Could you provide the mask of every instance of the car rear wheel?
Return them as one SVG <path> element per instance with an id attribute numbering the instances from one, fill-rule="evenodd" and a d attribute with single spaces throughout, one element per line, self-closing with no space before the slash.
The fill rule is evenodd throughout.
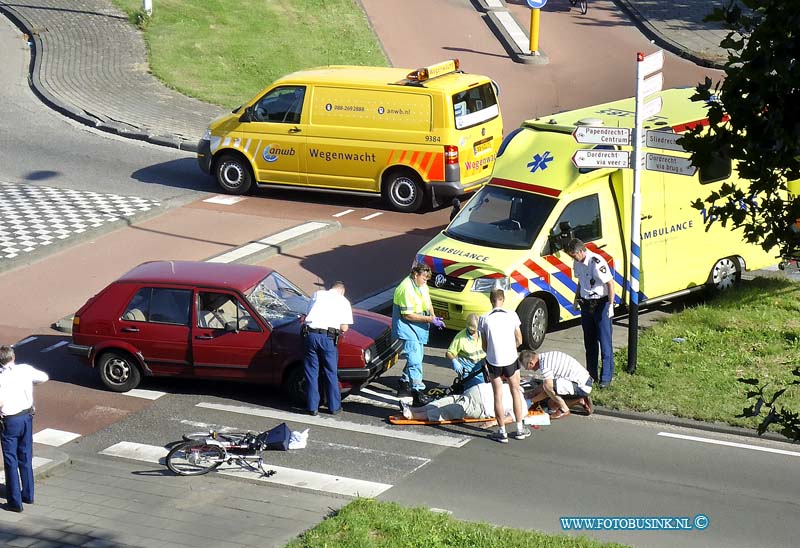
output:
<path id="1" fill-rule="evenodd" d="M 240 195 L 247 193 L 252 184 L 252 177 L 250 171 L 250 167 L 241 156 L 230 154 L 225 154 L 216 162 L 216 175 L 217 181 L 222 190 L 229 194 Z"/>
<path id="2" fill-rule="evenodd" d="M 138 386 L 141 380 L 141 375 L 138 366 L 130 355 L 123 352 L 110 351 L 105 353 L 100 357 L 99 364 L 99 373 L 102 383 L 110 390 L 116 392 L 126 392 Z"/>
<path id="3" fill-rule="evenodd" d="M 738 258 L 734 257 L 726 257 L 717 261 L 713 267 L 709 276 L 709 284 L 715 292 L 721 292 L 730 289 L 740 281 L 741 275 L 741 267 Z"/>
<path id="4" fill-rule="evenodd" d="M 383 194 L 384 198 L 390 205 L 394 209 L 401 212 L 415 212 L 419 210 L 422 205 L 424 197 L 424 190 L 419 176 L 412 172 L 407 170 L 397 170 L 388 174 L 383 185 Z"/>
<path id="5" fill-rule="evenodd" d="M 523 345 L 528 348 L 534 350 L 540 347 L 544 341 L 548 325 L 548 312 L 546 304 L 543 300 L 535 297 L 528 297 L 523 300 L 517 310 L 521 323 L 521 329 L 523 337 Z"/>

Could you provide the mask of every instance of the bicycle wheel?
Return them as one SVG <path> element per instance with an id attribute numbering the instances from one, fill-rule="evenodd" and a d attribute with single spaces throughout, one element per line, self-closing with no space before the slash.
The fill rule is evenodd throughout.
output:
<path id="1" fill-rule="evenodd" d="M 579 0 L 580 6 L 580 11 L 582 15 L 586 14 L 588 10 L 588 0 Z"/>
<path id="2" fill-rule="evenodd" d="M 225 452 L 220 446 L 207 444 L 203 441 L 189 441 L 180 444 L 172 448 L 167 455 L 166 462 L 168 469 L 178 475 L 188 476 L 205 474 L 215 469 L 223 463 L 225 459 Z"/>

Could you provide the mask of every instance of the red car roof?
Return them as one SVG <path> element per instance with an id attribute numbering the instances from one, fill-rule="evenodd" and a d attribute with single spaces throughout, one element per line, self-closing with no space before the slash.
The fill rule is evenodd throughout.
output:
<path id="1" fill-rule="evenodd" d="M 176 284 L 225 287 L 244 291 L 252 287 L 258 282 L 273 271 L 273 269 L 254 265 L 183 261 L 155 261 L 144 263 L 134 268 L 122 276 L 118 281 L 130 282 Z"/>

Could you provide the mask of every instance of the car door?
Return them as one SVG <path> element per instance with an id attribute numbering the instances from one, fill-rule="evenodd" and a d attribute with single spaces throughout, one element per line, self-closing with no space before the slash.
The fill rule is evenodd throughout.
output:
<path id="1" fill-rule="evenodd" d="M 245 148 L 249 150 L 255 145 L 254 160 L 257 171 L 257 178 L 259 182 L 302 185 L 306 184 L 306 167 L 305 163 L 307 123 L 304 119 L 304 104 L 306 100 L 306 86 L 280 86 L 269 91 L 250 108 L 250 120 L 241 124 L 241 129 Z"/>
<path id="2" fill-rule="evenodd" d="M 139 286 L 128 301 L 122 314 L 116 322 L 116 336 L 141 354 L 148 367 L 157 375 L 181 375 L 190 371 L 189 350 L 189 321 L 192 290 L 172 287 Z"/>
<path id="3" fill-rule="evenodd" d="M 192 360 L 195 377 L 270 382 L 272 376 L 269 349 L 269 331 L 243 302 L 236 293 L 217 290 L 206 290 L 200 289 L 195 292 L 195 311 L 192 329 Z"/>

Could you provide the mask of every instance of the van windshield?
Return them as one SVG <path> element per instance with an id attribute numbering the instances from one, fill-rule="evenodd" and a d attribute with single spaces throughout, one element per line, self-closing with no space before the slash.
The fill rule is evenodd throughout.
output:
<path id="1" fill-rule="evenodd" d="M 446 236 L 469 243 L 492 247 L 512 249 L 530 249 L 535 238 L 540 232 L 557 201 L 556 199 L 540 195 L 502 187 L 487 185 L 478 192 L 457 215 L 445 232 Z"/>
<path id="2" fill-rule="evenodd" d="M 490 81 L 486 83 L 454 94 L 452 100 L 455 119 L 455 125 L 457 129 L 465 129 L 482 123 L 492 119 L 499 115 L 499 109 L 494 89 Z"/>
<path id="3" fill-rule="evenodd" d="M 272 272 L 263 279 L 250 291 L 246 295 L 247 299 L 260 316 L 273 327 L 279 327 L 296 320 L 302 315 L 307 314 L 310 301 L 309 297 L 293 284 L 276 272 Z"/>

